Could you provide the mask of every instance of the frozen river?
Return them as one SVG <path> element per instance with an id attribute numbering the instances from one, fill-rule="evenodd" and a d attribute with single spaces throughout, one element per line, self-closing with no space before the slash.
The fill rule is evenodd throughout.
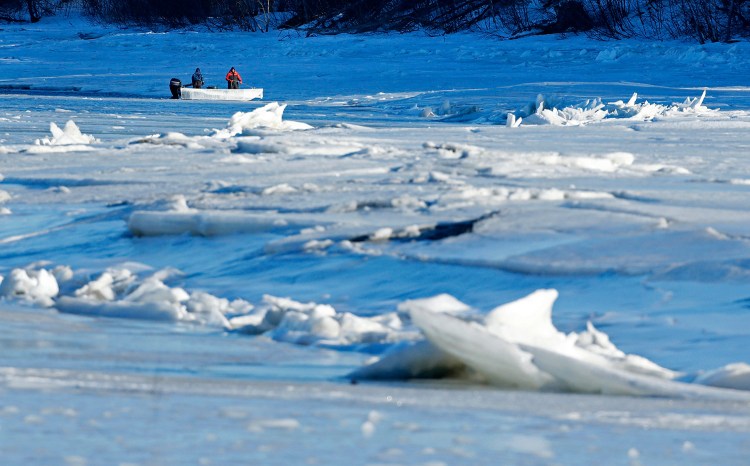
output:
<path id="1" fill-rule="evenodd" d="M 428 37 L 417 35 L 306 38 L 240 33 L 238 49 L 219 53 L 226 34 L 122 31 L 62 20 L 28 28 L 6 26 L 0 38 L 0 321 L 4 329 L 0 351 L 0 450 L 11 464 L 583 464 L 743 464 L 750 450 L 748 278 L 750 274 L 750 89 L 742 86 L 750 67 L 747 44 L 693 46 L 681 43 L 593 42 L 581 37 L 504 42 L 471 35 Z M 249 84 L 265 88 L 265 101 L 249 103 L 166 100 L 168 78 L 188 75 L 196 63 L 211 80 L 235 65 Z M 495 309 L 531 294 L 527 301 Z"/>

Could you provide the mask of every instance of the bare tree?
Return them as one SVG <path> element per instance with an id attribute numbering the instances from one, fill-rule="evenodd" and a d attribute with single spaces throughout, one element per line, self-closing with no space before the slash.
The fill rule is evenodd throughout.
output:
<path id="1" fill-rule="evenodd" d="M 506 37 L 543 33 L 586 32 L 597 39 L 607 39 L 638 36 L 652 38 L 692 36 L 700 42 L 732 40 L 735 36 L 750 35 L 750 0 L 199 0 L 0 0 L 0 19 L 38 21 L 61 3 L 74 1 L 82 5 L 86 13 L 103 21 L 124 24 L 157 25 L 167 28 L 183 27 L 200 24 L 213 29 L 237 29 L 268 32 L 276 26 L 273 22 L 282 11 L 286 21 L 281 27 L 296 29 L 305 34 L 334 34 L 344 32 L 409 31 L 418 29 L 439 34 L 475 29 Z"/>
<path id="2" fill-rule="evenodd" d="M 63 3 L 62 1 L 44 0 L 4 0 L 0 2 L 0 19 L 8 21 L 24 21 L 18 16 L 24 11 L 28 16 L 28 20 L 32 23 L 36 23 L 42 18 L 43 14 L 48 14 L 52 12 L 59 3 Z"/>

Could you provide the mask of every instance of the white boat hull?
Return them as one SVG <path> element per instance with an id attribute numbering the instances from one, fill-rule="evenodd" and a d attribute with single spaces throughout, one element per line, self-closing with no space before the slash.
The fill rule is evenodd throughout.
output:
<path id="1" fill-rule="evenodd" d="M 181 92 L 183 100 L 214 100 L 237 101 L 247 101 L 263 98 L 263 88 L 235 89 L 204 89 L 182 88 Z"/>

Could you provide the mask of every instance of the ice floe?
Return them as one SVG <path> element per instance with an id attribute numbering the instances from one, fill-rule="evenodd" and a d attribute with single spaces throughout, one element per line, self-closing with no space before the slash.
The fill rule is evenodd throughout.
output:
<path id="1" fill-rule="evenodd" d="M 240 233 L 254 233 L 292 228 L 301 228 L 310 224 L 314 220 L 291 216 L 281 216 L 272 212 L 257 214 L 240 211 L 200 211 L 193 209 L 187 210 L 157 211 L 136 211 L 131 214 L 128 220 L 128 227 L 131 233 L 140 236 L 192 234 L 202 236 L 213 236 Z"/>

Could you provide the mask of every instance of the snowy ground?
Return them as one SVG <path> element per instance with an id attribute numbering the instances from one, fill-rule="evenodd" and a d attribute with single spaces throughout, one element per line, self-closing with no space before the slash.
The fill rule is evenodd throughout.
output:
<path id="1" fill-rule="evenodd" d="M 4 329 L 0 367 L 0 448 L 11 463 L 126 464 L 222 464 L 247 461 L 273 464 L 575 464 L 609 461 L 615 464 L 742 464 L 750 451 L 750 396 L 743 390 L 714 389 L 706 384 L 750 388 L 747 363 L 748 327 L 750 140 L 750 45 L 707 45 L 545 38 L 504 41 L 472 35 L 437 37 L 406 35 L 300 38 L 291 34 L 155 33 L 104 28 L 61 18 L 50 23 L 3 26 L 0 39 L 0 316 Z M 240 70 L 247 85 L 265 88 L 263 103 L 168 101 L 168 78 L 187 80 L 196 65 L 215 86 L 231 65 Z M 421 356 L 461 370 L 461 379 L 349 383 L 348 375 L 380 357 L 400 367 L 369 366 L 378 378 L 400 378 L 435 368 L 410 356 L 425 333 L 434 344 L 457 344 L 452 359 L 430 347 Z M 543 315 L 552 305 L 523 307 L 521 320 L 484 318 L 492 309 L 541 289 L 558 290 L 551 327 Z M 539 385 L 496 369 L 500 362 L 540 374 Z M 570 394 L 574 391 L 641 394 L 629 397 Z M 647 359 L 628 359 L 603 342 L 607 335 L 622 352 Z M 544 392 L 507 390 L 496 386 L 535 388 Z M 648 360 L 672 371 L 654 370 Z"/>

